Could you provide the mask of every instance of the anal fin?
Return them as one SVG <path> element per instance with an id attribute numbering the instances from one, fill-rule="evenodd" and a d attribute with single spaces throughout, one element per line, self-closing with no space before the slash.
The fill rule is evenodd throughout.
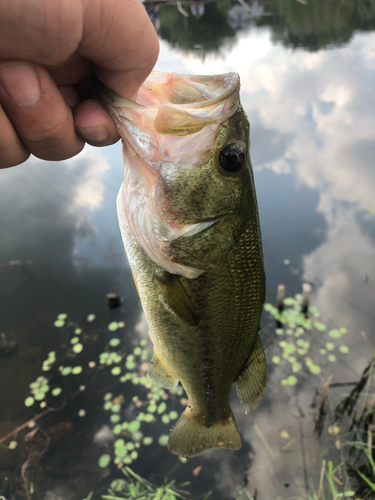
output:
<path id="1" fill-rule="evenodd" d="M 259 336 L 258 334 L 252 351 L 246 364 L 235 381 L 238 396 L 242 405 L 244 406 L 247 411 L 251 411 L 255 409 L 263 395 L 265 391 L 267 383 L 267 375 L 266 360 L 263 347 Z"/>
<path id="2" fill-rule="evenodd" d="M 178 275 L 174 275 L 164 270 L 155 270 L 155 278 L 159 286 L 168 305 L 174 313 L 178 316 L 181 321 L 190 326 L 195 326 L 198 324 L 199 320 L 198 316 L 190 299 Z"/>
<path id="3" fill-rule="evenodd" d="M 178 379 L 167 369 L 158 356 L 154 351 L 149 367 L 148 374 L 151 380 L 156 383 L 164 387 L 165 388 L 169 389 L 173 387 L 178 384 Z"/>

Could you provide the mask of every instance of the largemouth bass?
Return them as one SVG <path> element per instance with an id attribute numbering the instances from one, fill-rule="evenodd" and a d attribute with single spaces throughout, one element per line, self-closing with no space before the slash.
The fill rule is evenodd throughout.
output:
<path id="1" fill-rule="evenodd" d="M 240 79 L 236 73 L 214 76 L 180 76 L 168 73 L 153 72 L 140 89 L 136 103 L 122 98 L 99 83 L 98 90 L 101 100 L 113 118 L 122 137 L 125 168 L 125 177 L 117 201 L 119 221 L 124 244 L 148 324 L 154 351 L 149 370 L 150 379 L 169 389 L 181 381 L 190 402 L 171 433 L 168 445 L 171 452 L 186 457 L 197 456 L 205 450 L 216 447 L 237 450 L 241 445 L 241 439 L 229 402 L 232 385 L 236 384 L 238 396 L 246 410 L 251 411 L 256 407 L 266 388 L 266 365 L 264 352 L 259 335 L 261 314 L 265 296 L 265 281 L 259 220 L 253 174 L 249 153 L 249 124 L 239 99 Z"/>

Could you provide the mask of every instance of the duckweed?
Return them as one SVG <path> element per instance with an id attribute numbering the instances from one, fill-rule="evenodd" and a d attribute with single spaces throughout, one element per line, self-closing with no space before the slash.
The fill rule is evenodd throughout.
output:
<path id="1" fill-rule="evenodd" d="M 278 343 L 281 353 L 276 352 L 272 357 L 272 363 L 277 366 L 283 361 L 283 367 L 287 369 L 289 367 L 293 373 L 301 372 L 303 365 L 302 360 L 311 374 L 320 376 L 322 369 L 317 360 L 333 363 L 337 361 L 337 357 L 333 352 L 336 348 L 341 354 L 349 354 L 349 348 L 338 341 L 347 333 L 347 329 L 343 327 L 327 329 L 327 327 L 322 321 L 318 320 L 320 314 L 316 306 L 309 306 L 307 317 L 301 312 L 302 302 L 302 294 L 297 294 L 293 297 L 289 297 L 285 298 L 283 311 L 281 313 L 274 305 L 266 303 L 263 308 L 283 326 L 275 329 L 276 336 L 286 336 Z M 298 378 L 294 375 L 289 375 L 281 380 L 281 385 L 296 385 Z M 313 347 L 316 348 L 316 344 L 321 345 L 318 350 L 319 354 L 325 357 L 315 359 L 315 355 L 311 358 L 311 342 L 313 342 Z M 303 337 L 308 335 L 308 341 Z M 150 410 L 155 410 L 152 406 Z"/>
<path id="2" fill-rule="evenodd" d="M 111 456 L 108 454 L 104 454 L 100 456 L 98 462 L 99 467 L 104 468 L 105 468 L 110 464 L 111 460 Z"/>

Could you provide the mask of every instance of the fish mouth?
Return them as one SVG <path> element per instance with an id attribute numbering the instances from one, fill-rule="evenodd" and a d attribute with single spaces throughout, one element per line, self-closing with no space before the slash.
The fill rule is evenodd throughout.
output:
<path id="1" fill-rule="evenodd" d="M 234 114 L 238 110 L 240 81 L 237 72 L 211 76 L 196 76 L 178 75 L 153 71 L 140 88 L 135 102 L 123 98 L 95 78 L 93 85 L 95 94 L 112 116 L 124 141 L 130 139 L 136 128 L 146 134 L 153 143 L 157 142 L 159 136 L 188 136 L 195 133 L 212 124 L 219 124 Z"/>

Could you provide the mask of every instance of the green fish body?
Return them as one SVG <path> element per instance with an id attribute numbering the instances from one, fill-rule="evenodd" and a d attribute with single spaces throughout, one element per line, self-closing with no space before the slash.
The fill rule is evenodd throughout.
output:
<path id="1" fill-rule="evenodd" d="M 260 321 L 265 295 L 265 280 L 259 220 L 253 174 L 249 153 L 249 123 L 239 101 L 239 76 L 233 73 L 209 77 L 189 77 L 153 72 L 143 85 L 135 103 L 121 98 L 99 84 L 101 100 L 112 115 L 122 136 L 124 148 L 125 178 L 117 201 L 120 226 L 126 251 L 147 320 L 154 350 L 149 370 L 149 378 L 169 389 L 181 381 L 190 402 L 171 433 L 168 445 L 171 452 L 188 457 L 199 455 L 205 450 L 216 447 L 239 449 L 242 441 L 229 402 L 232 385 L 236 384 L 238 396 L 246 410 L 251 411 L 256 407 L 266 388 L 266 365 L 264 351 L 259 337 Z"/>

